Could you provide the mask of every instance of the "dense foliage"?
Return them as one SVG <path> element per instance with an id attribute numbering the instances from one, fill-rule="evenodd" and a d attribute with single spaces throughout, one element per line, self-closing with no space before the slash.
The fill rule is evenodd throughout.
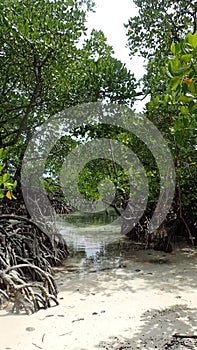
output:
<path id="1" fill-rule="evenodd" d="M 103 33 L 94 29 L 88 38 L 85 23 L 87 13 L 93 9 L 93 2 L 89 0 L 72 1 L 68 0 L 51 2 L 26 0 L 22 1 L 3 0 L 0 5 L 1 36 L 0 41 L 0 62 L 2 69 L 0 85 L 1 94 L 0 123 L 1 130 L 0 147 L 7 151 L 7 160 L 1 164 L 1 197 L 13 198 L 17 180 L 19 193 L 21 164 L 28 143 L 37 128 L 52 116 L 65 108 L 89 102 L 105 101 L 132 106 L 137 95 L 136 89 L 137 84 L 132 73 L 118 60 L 114 57 L 113 49 L 109 46 Z M 177 179 L 177 186 L 173 206 L 174 218 L 183 222 L 191 238 L 196 228 L 196 194 L 193 189 L 196 178 L 196 69 L 196 17 L 197 9 L 195 1 L 151 1 L 133 0 L 139 11 L 138 16 L 130 18 L 127 26 L 128 44 L 131 56 L 138 51 L 146 60 L 147 72 L 143 78 L 143 86 L 141 97 L 150 95 L 150 101 L 143 112 L 159 129 L 169 144 L 175 163 Z M 132 149 L 144 166 L 150 187 L 147 213 L 151 215 L 159 195 L 160 179 L 156 163 L 151 153 L 136 136 L 115 127 L 98 126 L 74 130 L 73 134 L 62 137 L 53 148 L 48 157 L 45 170 L 45 186 L 49 192 L 57 192 L 59 188 L 59 172 L 66 156 L 79 142 L 105 137 L 116 139 Z M 84 197 L 92 201 L 99 198 L 98 185 L 104 178 L 113 182 L 116 189 L 116 205 L 124 206 L 128 198 L 130 189 L 125 171 L 114 162 L 100 159 L 88 163 L 79 177 L 79 188 Z M 15 179 L 11 182 L 9 173 Z"/>
<path id="2" fill-rule="evenodd" d="M 197 199 L 195 189 L 197 176 L 196 163 L 197 97 L 197 73 L 196 58 L 197 36 L 196 32 L 197 26 L 197 7 L 195 1 L 150 1 L 133 0 L 139 9 L 139 15 L 135 17 L 131 17 L 127 25 L 128 33 L 128 43 L 131 55 L 138 51 L 146 60 L 147 72 L 143 78 L 143 90 L 141 94 L 150 96 L 150 102 L 146 104 L 145 112 L 150 120 L 154 122 L 162 133 L 169 144 L 175 163 L 177 179 L 177 187 L 173 205 L 177 228 L 177 234 L 186 230 L 192 241 L 196 231 L 196 215 Z"/>
<path id="3" fill-rule="evenodd" d="M 6 148 L 9 155 L 8 167 L 20 184 L 20 174 L 21 162 L 27 145 L 36 128 L 53 115 L 67 107 L 86 102 L 93 102 L 104 99 L 117 103 L 123 103 L 128 102 L 131 106 L 134 102 L 135 88 L 135 82 L 134 77 L 119 60 L 115 59 L 113 55 L 113 49 L 107 43 L 103 33 L 93 30 L 90 37 L 86 38 L 86 31 L 85 22 L 87 12 L 91 10 L 93 5 L 91 0 L 73 1 L 57 1 L 53 2 L 39 1 L 19 1 L 3 0 L 0 5 L 0 21 L 1 25 L 0 46 L 0 64 L 2 68 L 0 86 L 1 95 L 0 120 L 1 133 L 0 142 L 0 147 Z"/>

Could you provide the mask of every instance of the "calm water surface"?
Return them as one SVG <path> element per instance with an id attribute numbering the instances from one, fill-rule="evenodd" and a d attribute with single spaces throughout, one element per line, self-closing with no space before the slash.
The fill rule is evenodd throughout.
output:
<path id="1" fill-rule="evenodd" d="M 61 227 L 61 232 L 67 243 L 70 254 L 70 257 L 66 260 L 65 265 L 70 272 L 74 271 L 83 272 L 83 273 L 95 270 L 101 270 L 120 266 L 123 259 L 128 252 L 134 249 L 133 244 L 126 239 L 121 234 L 120 222 L 118 222 L 117 217 L 113 212 L 106 216 L 106 213 L 96 214 L 90 214 L 86 215 L 78 213 L 68 215 L 64 218 L 64 222 Z"/>
<path id="2" fill-rule="evenodd" d="M 61 224 L 61 232 L 65 239 L 69 248 L 70 256 L 65 260 L 64 265 L 57 269 L 56 279 L 59 286 L 64 286 L 68 280 L 75 280 L 90 273 L 111 273 L 117 269 L 122 269 L 127 273 L 132 271 L 135 274 L 148 268 L 148 276 L 154 274 L 154 268 L 157 274 L 163 266 L 166 271 L 173 268 L 176 272 L 179 265 L 180 271 L 185 270 L 186 274 L 186 266 L 190 270 L 196 269 L 197 265 L 197 252 L 196 248 L 189 246 L 175 247 L 174 251 L 170 254 L 158 251 L 143 249 L 142 245 L 133 243 L 125 237 L 121 235 L 120 224 L 114 222 L 117 218 L 112 211 L 111 215 L 106 215 L 105 213 L 88 215 L 77 213 L 65 217 Z"/>

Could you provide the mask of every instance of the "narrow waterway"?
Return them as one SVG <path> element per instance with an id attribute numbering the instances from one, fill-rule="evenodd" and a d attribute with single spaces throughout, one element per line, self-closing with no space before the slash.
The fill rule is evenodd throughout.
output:
<path id="1" fill-rule="evenodd" d="M 184 264 L 185 259 L 189 260 L 192 265 L 196 260 L 196 250 L 189 247 L 174 247 L 175 251 L 170 254 L 158 251 L 150 250 L 146 250 L 141 244 L 133 243 L 124 236 L 121 235 L 120 223 L 117 222 L 117 217 L 113 211 L 109 214 L 104 213 L 83 215 L 79 213 L 71 214 L 65 217 L 61 227 L 61 232 L 67 243 L 70 255 L 65 261 L 63 266 L 57 269 L 57 280 L 59 285 L 65 285 L 69 280 L 73 280 L 91 273 L 108 272 L 119 269 L 124 269 L 125 273 L 132 270 L 134 274 L 152 266 L 150 271 L 154 270 L 153 265 L 157 270 L 157 266 L 165 264 L 167 269 L 178 263 Z"/>
<path id="2" fill-rule="evenodd" d="M 117 222 L 117 217 L 113 212 L 108 214 L 104 213 L 83 215 L 77 212 L 69 215 L 64 218 L 64 222 L 61 228 L 61 232 L 67 243 L 70 255 L 68 259 L 65 262 L 65 268 L 68 273 L 73 272 L 84 273 L 95 270 L 97 271 L 119 266 L 120 262 L 121 262 L 122 252 L 120 248 L 121 242 L 125 241 L 125 238 L 121 236 L 120 223 Z"/>

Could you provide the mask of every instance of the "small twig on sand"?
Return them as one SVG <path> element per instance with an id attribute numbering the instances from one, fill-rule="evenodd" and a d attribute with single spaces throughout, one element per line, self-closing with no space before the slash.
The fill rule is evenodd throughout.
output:
<path id="1" fill-rule="evenodd" d="M 40 349 L 44 349 L 43 348 L 34 343 L 31 344 Z"/>
<path id="2" fill-rule="evenodd" d="M 173 337 L 180 338 L 190 338 L 197 339 L 197 333 L 196 335 L 192 334 L 187 334 L 189 335 L 185 334 L 179 334 L 177 333 L 173 335 Z"/>

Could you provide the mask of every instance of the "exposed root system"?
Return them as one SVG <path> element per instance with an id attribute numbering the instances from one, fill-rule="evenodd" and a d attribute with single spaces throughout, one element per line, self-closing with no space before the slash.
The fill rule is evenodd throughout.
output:
<path id="1" fill-rule="evenodd" d="M 12 311 L 19 313 L 22 309 L 28 313 L 32 313 L 42 308 L 47 308 L 54 304 L 58 305 L 57 296 L 57 289 L 52 274 L 52 266 L 56 266 L 61 264 L 68 254 L 66 243 L 61 236 L 55 233 L 49 236 L 37 227 L 36 224 L 27 218 L 13 215 L 2 215 L 0 218 L 0 305 L 3 305 L 6 300 L 12 301 L 13 305 Z"/>

